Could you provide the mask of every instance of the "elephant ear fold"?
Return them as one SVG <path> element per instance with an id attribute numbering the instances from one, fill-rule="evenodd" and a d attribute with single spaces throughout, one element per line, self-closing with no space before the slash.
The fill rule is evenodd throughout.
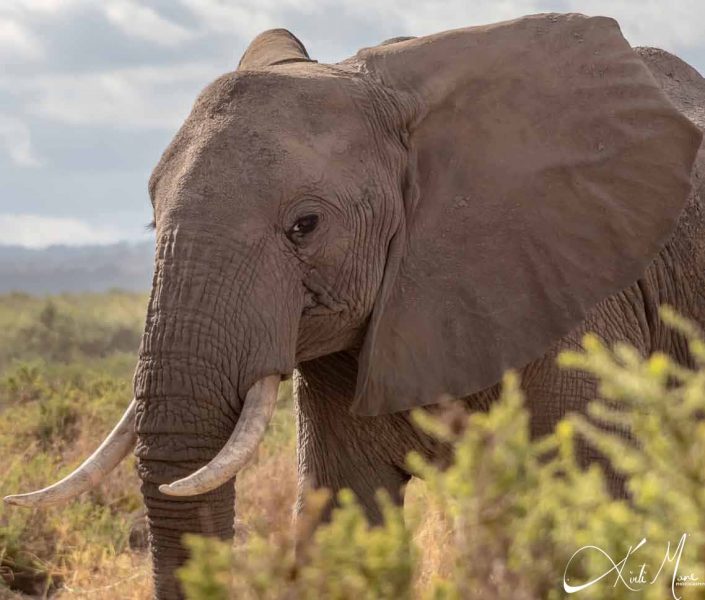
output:
<path id="1" fill-rule="evenodd" d="M 596 303 L 636 281 L 672 232 L 690 191 L 689 176 L 701 137 L 700 132 L 672 106 L 612 19 L 565 15 L 539 15 L 494 25 L 464 29 L 361 51 L 354 60 L 364 74 L 399 98 L 400 105 L 417 107 L 404 135 L 410 150 L 405 199 L 405 222 L 392 244 L 386 272 L 359 359 L 355 412 L 370 415 L 398 411 L 436 402 L 445 396 L 464 397 L 497 383 L 506 369 L 521 367 L 545 353 L 549 346 L 576 326 Z"/>
<path id="2" fill-rule="evenodd" d="M 293 62 L 312 62 L 302 42 L 288 30 L 279 28 L 265 31 L 257 36 L 250 44 L 244 53 L 238 65 L 238 70 L 253 70 Z"/>

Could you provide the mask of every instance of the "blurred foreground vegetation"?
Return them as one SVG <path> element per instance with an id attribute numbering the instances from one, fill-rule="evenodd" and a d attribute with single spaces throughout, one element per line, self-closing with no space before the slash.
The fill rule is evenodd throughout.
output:
<path id="1" fill-rule="evenodd" d="M 235 549 L 221 542 L 194 537 L 189 540 L 194 556 L 180 574 L 192 600 L 242 598 L 281 600 L 290 598 L 383 599 L 401 598 L 456 599 L 557 600 L 573 589 L 576 598 L 595 600 L 704 598 L 705 594 L 705 421 L 705 344 L 694 328 L 666 310 L 662 318 L 688 336 L 698 369 L 688 371 L 661 354 L 644 359 L 627 345 L 608 350 L 595 336 L 586 336 L 583 351 L 562 354 L 562 366 L 588 371 L 600 378 L 603 401 L 591 404 L 592 418 L 632 435 L 632 440 L 598 429 L 585 418 L 573 415 L 561 422 L 552 436 L 533 441 L 529 438 L 529 420 L 515 374 L 505 376 L 503 397 L 487 414 L 472 414 L 458 433 L 457 413 L 445 422 L 418 413 L 419 425 L 457 445 L 455 464 L 442 473 L 413 454 L 408 463 L 427 483 L 413 488 L 404 508 L 396 508 L 381 496 L 387 518 L 384 527 L 369 528 L 353 498 L 344 492 L 331 523 L 321 525 L 309 536 L 317 505 L 322 505 L 320 496 L 311 497 L 313 508 L 300 524 L 304 542 L 295 554 L 293 536 L 253 535 Z M 575 436 L 584 435 L 606 453 L 626 478 L 631 501 L 611 499 L 599 466 L 581 471 L 574 460 Z"/>
<path id="2" fill-rule="evenodd" d="M 626 346 L 607 350 L 595 338 L 586 338 L 584 351 L 562 356 L 565 367 L 585 369 L 601 377 L 604 402 L 593 403 L 593 417 L 630 431 L 638 446 L 596 430 L 584 419 L 572 416 L 561 423 L 553 436 L 533 442 L 528 436 L 528 419 L 515 376 L 507 375 L 503 397 L 489 413 L 472 415 L 464 428 L 449 420 L 432 421 L 420 413 L 419 424 L 457 444 L 456 464 L 442 473 L 413 455 L 409 465 L 427 480 L 410 483 L 405 507 L 397 510 L 382 497 L 388 519 L 384 527 L 369 529 L 353 499 L 344 493 L 332 523 L 315 527 L 323 496 L 315 493 L 298 525 L 302 544 L 295 555 L 291 516 L 296 487 L 294 426 L 290 388 L 283 386 L 281 403 L 255 463 L 239 477 L 235 546 L 197 538 L 189 539 L 194 558 L 180 573 L 192 600 L 243 598 L 282 600 L 288 598 L 378 599 L 394 598 L 551 600 L 566 597 L 562 579 L 577 587 L 613 569 L 599 581 L 574 595 L 577 599 L 670 598 L 704 598 L 705 587 L 672 580 L 675 574 L 705 582 L 705 393 L 705 344 L 692 329 L 667 312 L 664 318 L 687 334 L 699 364 L 692 372 L 657 354 L 645 361 Z M 17 294 L 0 298 L 0 496 L 41 487 L 68 473 L 94 449 L 124 410 L 131 396 L 131 379 L 147 300 L 145 295 L 117 293 L 34 298 Z M 0 505 L 0 598 L 55 596 L 59 598 L 151 598 L 150 566 L 145 544 L 139 483 L 130 458 L 100 488 L 63 507 L 36 512 Z M 598 467 L 580 473 L 571 455 L 577 434 L 593 439 L 627 476 L 632 503 L 610 499 Z"/>

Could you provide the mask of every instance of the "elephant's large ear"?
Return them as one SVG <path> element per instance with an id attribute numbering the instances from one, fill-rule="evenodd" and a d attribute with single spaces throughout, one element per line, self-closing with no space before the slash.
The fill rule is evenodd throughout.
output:
<path id="1" fill-rule="evenodd" d="M 489 26 L 463 29 L 361 51 L 356 58 L 363 72 L 409 105 L 419 105 L 415 119 L 408 125 L 409 167 L 405 196 L 406 223 L 391 246 L 399 261 L 390 260 L 361 353 L 355 411 L 371 415 L 433 403 L 446 394 L 459 398 L 496 384 L 505 369 L 521 367 L 545 352 L 550 344 L 574 328 L 597 302 L 634 282 L 666 241 L 688 197 L 690 171 L 702 134 L 670 104 L 641 60 L 624 40 L 615 20 L 577 15 L 539 15 Z"/>
<path id="2" fill-rule="evenodd" d="M 288 30 L 279 28 L 265 31 L 257 36 L 250 44 L 244 53 L 238 65 L 238 70 L 251 70 L 293 62 L 312 62 L 302 42 Z"/>

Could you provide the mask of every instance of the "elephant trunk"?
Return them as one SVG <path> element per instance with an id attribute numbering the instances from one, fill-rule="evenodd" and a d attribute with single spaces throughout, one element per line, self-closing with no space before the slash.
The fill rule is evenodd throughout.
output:
<path id="1" fill-rule="evenodd" d="M 142 491 L 147 511 L 150 535 L 150 547 L 152 556 L 155 599 L 161 600 L 181 599 L 185 597 L 175 571 L 186 562 L 189 555 L 183 539 L 184 534 L 195 534 L 229 540 L 233 538 L 234 508 L 235 491 L 232 482 L 205 494 L 192 497 L 171 497 L 163 495 L 158 489 L 160 482 L 183 477 L 188 469 L 184 463 L 164 463 L 140 459 L 139 471 L 143 479 Z"/>
<path id="2" fill-rule="evenodd" d="M 162 493 L 158 488 L 188 476 L 208 463 L 225 444 L 237 421 L 237 414 L 226 397 L 205 382 L 203 372 L 189 359 L 184 362 L 167 359 L 153 361 L 142 358 L 138 364 L 135 381 L 137 404 L 137 445 L 135 451 L 149 526 L 156 598 L 167 600 L 184 597 L 174 571 L 188 559 L 188 552 L 183 543 L 183 536 L 187 533 L 231 539 L 233 534 L 234 506 L 234 487 L 232 478 L 207 493 L 192 496 L 176 497 Z"/>
<path id="3" fill-rule="evenodd" d="M 228 248 L 227 241 L 204 234 L 188 236 L 182 233 L 168 235 L 159 241 L 153 289 L 135 379 L 137 445 L 135 451 L 149 525 L 156 598 L 165 600 L 184 597 L 175 572 L 189 557 L 182 538 L 186 533 L 232 539 L 234 515 L 234 476 L 255 450 L 273 410 L 280 376 L 292 367 L 297 319 L 269 322 L 253 312 L 265 308 L 269 294 L 265 271 L 255 277 L 262 259 L 238 248 Z"/>

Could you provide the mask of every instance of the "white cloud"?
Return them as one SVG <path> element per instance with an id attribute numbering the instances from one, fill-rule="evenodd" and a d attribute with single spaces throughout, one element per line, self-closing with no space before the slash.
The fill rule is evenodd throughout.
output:
<path id="1" fill-rule="evenodd" d="M 43 54 L 42 47 L 39 41 L 34 34 L 15 20 L 7 18 L 0 18 L 0 54 L 4 57 L 17 57 L 23 59 L 34 60 L 40 58 Z"/>
<path id="2" fill-rule="evenodd" d="M 592 15 L 603 15 L 615 18 L 620 24 L 623 32 L 632 45 L 643 45 L 660 47 L 667 50 L 676 51 L 680 48 L 705 48 L 705 2 L 701 0 L 672 0 L 668 2 L 661 0 L 640 0 L 635 8 L 634 0 L 591 0 L 587 2 L 576 0 L 567 0 L 565 10 L 580 12 Z"/>
<path id="3" fill-rule="evenodd" d="M 86 0 L 3 0 L 2 10 L 6 12 L 12 12 L 16 13 L 21 12 L 30 13 L 34 12 L 39 13 L 56 13 L 73 7 L 85 1 Z"/>
<path id="4" fill-rule="evenodd" d="M 221 72 L 210 64 L 185 63 L 160 67 L 148 66 L 93 73 L 40 75 L 24 79 L 17 78 L 0 80 L 0 91 L 19 93 L 25 98 L 25 109 L 32 114 L 73 125 L 102 125 L 122 129 L 138 128 L 143 129 L 173 129 L 179 126 L 187 115 L 199 91 Z"/>
<path id="5" fill-rule="evenodd" d="M 673 49 L 687 47 L 705 47 L 705 2 L 701 0 L 639 0 L 529 0 L 490 0 L 471 2 L 464 0 L 417 0 L 411 8 L 407 0 L 357 0 L 340 5 L 346 13 L 360 17 L 367 15 L 374 19 L 399 23 L 400 34 L 423 35 L 447 29 L 495 22 L 541 12 L 579 12 L 584 14 L 609 16 L 618 20 L 626 36 L 633 45 L 652 45 Z"/>
<path id="6" fill-rule="evenodd" d="M 234 35 L 240 35 L 246 37 L 252 37 L 262 31 L 274 27 L 273 15 L 268 11 L 258 8 L 250 11 L 247 6 L 225 5 L 215 0 L 183 0 L 183 4 L 192 11 L 195 16 L 203 23 L 208 30 L 221 33 L 230 32 Z"/>
<path id="7" fill-rule="evenodd" d="M 316 2 L 312 0 L 240 0 L 236 2 L 230 2 L 222 0 L 181 0 L 182 5 L 188 8 L 201 22 L 208 30 L 242 36 L 247 40 L 267 29 L 280 26 L 282 13 L 287 10 L 293 10 L 301 14 L 309 13 L 326 5 L 326 0 Z"/>
<path id="8" fill-rule="evenodd" d="M 151 8 L 140 5 L 130 0 L 111 0 L 104 7 L 106 16 L 111 23 L 127 35 L 138 37 L 165 46 L 175 46 L 193 37 L 193 33 L 183 27 L 164 18 Z"/>
<path id="9" fill-rule="evenodd" d="M 204 31 L 219 34 L 227 33 L 249 40 L 260 32 L 269 28 L 288 25 L 293 21 L 305 24 L 307 18 L 318 24 L 317 31 L 308 31 L 309 36 L 324 39 L 331 34 L 325 22 L 316 21 L 316 17 L 335 15 L 342 21 L 349 20 L 357 27 L 364 27 L 365 23 L 391 31 L 396 35 L 424 35 L 448 29 L 495 22 L 543 12 L 579 12 L 591 15 L 604 15 L 616 18 L 630 42 L 635 45 L 654 45 L 674 51 L 685 48 L 705 48 L 705 0 L 639 0 L 564 0 L 478 0 L 472 3 L 465 0 L 416 0 L 412 3 L 407 0 L 357 0 L 353 1 L 321 0 L 180 0 L 181 4 L 190 10 Z M 337 22 L 330 24 L 333 29 L 338 26 Z"/>
<path id="10" fill-rule="evenodd" d="M 186 40 L 193 38 L 195 34 L 184 27 L 162 16 L 158 11 L 135 0 L 70 0 L 0 0 L 0 15 L 10 16 L 25 21 L 31 21 L 34 16 L 53 17 L 73 10 L 79 19 L 87 10 L 98 9 L 112 25 L 127 35 L 144 39 L 165 46 L 175 46 Z"/>
<path id="11" fill-rule="evenodd" d="M 19 245 L 32 248 L 41 248 L 56 244 L 75 246 L 91 244 L 112 244 L 125 238 L 120 231 L 109 228 L 93 226 L 79 219 L 52 217 L 28 214 L 0 214 L 0 243 L 4 245 Z"/>
<path id="12" fill-rule="evenodd" d="M 34 153 L 31 142 L 31 138 L 29 129 L 25 123 L 14 117 L 0 114 L 0 146 L 9 156 L 15 165 L 22 167 L 34 167 L 39 166 L 41 162 Z"/>
<path id="13" fill-rule="evenodd" d="M 420 0 L 414 3 L 412 8 L 406 0 L 388 0 L 381 2 L 374 0 L 361 0 L 363 1 L 346 3 L 343 9 L 346 13 L 359 17 L 367 16 L 371 19 L 398 23 L 399 35 L 425 35 L 445 30 L 489 23 L 516 18 L 523 15 L 549 11 L 547 2 L 540 0 L 490 0 L 475 2 L 464 0 L 448 0 L 441 2 L 434 0 Z"/>
<path id="14" fill-rule="evenodd" d="M 298 20 L 332 11 L 342 19 L 349 15 L 357 17 L 357 22 L 383 23 L 400 34 L 421 35 L 446 29 L 519 17 L 525 14 L 554 11 L 571 11 L 616 17 L 633 44 L 652 44 L 670 48 L 685 47 L 705 47 L 705 2 L 701 0 L 599 0 L 478 0 L 472 3 L 465 0 L 343 0 L 178 0 L 180 4 L 191 12 L 200 30 L 190 30 L 166 18 L 146 3 L 135 0 L 105 0 L 98 2 L 87 0 L 1 0 L 0 14 L 10 15 L 55 14 L 76 9 L 99 8 L 114 25 L 126 33 L 165 45 L 176 45 L 188 39 L 208 32 L 227 33 L 248 39 L 268 28 L 279 26 L 289 17 L 295 16 Z M 327 35 L 324 28 L 320 35 Z"/>

